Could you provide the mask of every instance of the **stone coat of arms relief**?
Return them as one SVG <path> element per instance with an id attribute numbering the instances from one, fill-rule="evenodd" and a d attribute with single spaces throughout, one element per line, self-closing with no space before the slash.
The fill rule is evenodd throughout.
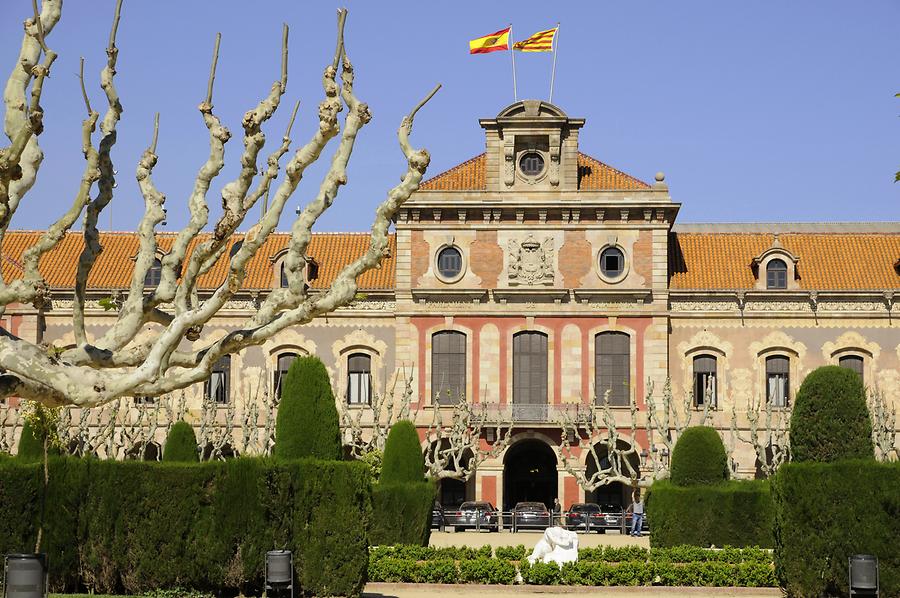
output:
<path id="1" fill-rule="evenodd" d="M 510 286 L 529 285 L 552 285 L 554 281 L 554 239 L 548 236 L 539 242 L 533 235 L 529 235 L 523 241 L 510 240 L 508 244 L 508 278 Z"/>

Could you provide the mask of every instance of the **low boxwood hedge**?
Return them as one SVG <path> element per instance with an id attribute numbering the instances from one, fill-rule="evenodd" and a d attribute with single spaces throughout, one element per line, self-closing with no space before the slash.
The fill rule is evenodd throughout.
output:
<path id="1" fill-rule="evenodd" d="M 653 546 L 664 547 L 681 545 L 710 546 L 753 546 L 774 547 L 774 537 L 773 533 L 775 512 L 769 483 L 765 480 L 733 481 L 716 485 L 703 485 L 683 487 L 661 480 L 653 484 L 647 500 L 647 511 L 654 530 L 649 539 Z"/>
<path id="2" fill-rule="evenodd" d="M 900 535 L 900 463 L 880 463 L 870 460 L 852 460 L 832 463 L 792 463 L 781 466 L 773 481 L 773 496 L 777 507 L 775 561 L 779 580 L 791 596 L 848 595 L 848 558 L 855 554 L 872 554 L 879 558 L 881 596 L 900 596 L 900 551 L 897 546 Z"/>
<path id="3" fill-rule="evenodd" d="M 368 572 L 368 527 L 371 514 L 370 475 L 364 464 L 307 460 L 281 462 L 259 459 L 236 459 L 214 464 L 122 462 L 67 458 L 51 460 L 43 549 L 49 553 L 51 586 L 54 590 L 141 593 L 162 588 L 249 594 L 261 592 L 265 551 L 283 547 L 294 551 L 298 583 L 304 592 L 319 595 L 359 595 Z M 32 552 L 36 535 L 42 466 L 12 459 L 0 461 L 0 553 Z"/>
<path id="4" fill-rule="evenodd" d="M 423 560 L 397 554 L 414 554 L 405 547 L 382 547 L 373 550 L 369 568 L 369 580 L 376 582 L 510 584 L 518 582 L 531 585 L 632 586 L 718 586 L 775 587 L 776 583 L 770 552 L 758 549 L 710 551 L 691 547 L 645 551 L 642 560 L 603 561 L 604 549 L 583 549 L 578 562 L 564 565 L 537 563 L 532 565 L 526 560 L 510 560 L 500 557 L 492 558 L 461 553 L 467 557 L 457 560 L 446 557 L 452 552 L 439 549 L 423 554 L 431 558 Z M 609 557 L 635 557 L 638 553 L 616 552 L 609 550 Z M 497 548 L 497 554 L 519 553 L 518 547 Z"/>

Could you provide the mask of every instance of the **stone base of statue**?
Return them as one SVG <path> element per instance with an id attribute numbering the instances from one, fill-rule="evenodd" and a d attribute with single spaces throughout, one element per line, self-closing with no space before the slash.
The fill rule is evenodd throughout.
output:
<path id="1" fill-rule="evenodd" d="M 526 558 L 532 564 L 538 561 L 546 563 L 555 562 L 561 567 L 565 563 L 578 561 L 578 537 L 576 533 L 559 527 L 551 527 L 546 529 L 541 540 L 536 545 L 531 555 Z"/>

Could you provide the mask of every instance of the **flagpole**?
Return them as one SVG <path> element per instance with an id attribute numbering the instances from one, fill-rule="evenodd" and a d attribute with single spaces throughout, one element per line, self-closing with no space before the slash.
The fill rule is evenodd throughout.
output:
<path id="1" fill-rule="evenodd" d="M 556 28 L 556 32 L 554 36 L 553 43 L 553 59 L 551 77 L 550 88 L 549 103 L 553 104 L 552 103 L 553 90 L 555 78 L 555 74 L 557 58 L 558 40 L 559 30 L 560 24 L 558 23 Z"/>
<path id="2" fill-rule="evenodd" d="M 517 93 L 516 72 L 514 56 L 512 25 L 510 24 L 509 36 L 508 38 L 509 50 L 511 54 L 513 76 L 514 94 L 514 102 L 517 102 Z"/>

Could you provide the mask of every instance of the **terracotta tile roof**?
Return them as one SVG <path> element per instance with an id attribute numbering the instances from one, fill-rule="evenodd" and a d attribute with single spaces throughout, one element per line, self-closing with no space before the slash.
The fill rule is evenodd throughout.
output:
<path id="1" fill-rule="evenodd" d="M 651 188 L 648 184 L 622 172 L 583 153 L 578 154 L 578 170 L 579 190 L 634 190 Z M 486 168 L 486 154 L 482 153 L 420 184 L 420 190 L 463 191 L 486 190 L 485 172 Z"/>
<path id="2" fill-rule="evenodd" d="M 579 190 L 632 190 L 649 189 L 650 185 L 636 178 L 622 172 L 583 153 L 579 153 L 578 168 Z"/>
<path id="3" fill-rule="evenodd" d="M 138 236 L 134 233 L 107 232 L 100 235 L 103 250 L 89 278 L 89 288 L 102 289 L 128 289 L 139 244 Z M 341 268 L 362 254 L 369 247 L 369 233 L 315 233 L 312 238 L 308 252 L 319 264 L 318 279 L 313 282 L 313 288 L 328 288 Z M 42 258 L 40 268 L 51 288 L 73 288 L 78 261 L 83 245 L 83 238 L 80 232 L 70 232 L 56 248 Z M 272 287 L 274 272 L 271 258 L 288 246 L 289 233 L 273 233 L 248 264 L 244 289 L 268 289 Z M 9 231 L 4 239 L 1 264 L 4 280 L 11 280 L 23 276 L 21 262 L 24 251 L 38 240 L 41 231 Z M 395 237 L 391 235 L 389 245 L 392 257 L 385 258 L 380 269 L 365 273 L 359 280 L 361 290 L 393 290 L 395 278 Z M 216 265 L 198 281 L 201 289 L 214 289 L 225 279 L 229 254 L 227 251 Z M 170 250 L 175 237 L 173 233 L 159 233 L 157 237 L 158 247 L 164 252 Z M 209 238 L 207 233 L 194 238 L 189 247 L 189 253 L 199 243 Z M 242 240 L 243 235 L 238 234 L 233 237 L 229 247 Z"/>
<path id="4" fill-rule="evenodd" d="M 425 181 L 420 184 L 420 190 L 449 190 L 453 191 L 466 190 L 486 190 L 485 174 L 486 166 L 486 154 L 483 153 Z"/>
<path id="5" fill-rule="evenodd" d="M 900 289 L 900 276 L 893 266 L 900 255 L 900 233 L 793 233 L 781 232 L 778 237 L 783 247 L 798 258 L 799 285 L 801 289 L 816 290 L 863 290 Z M 669 257 L 670 289 L 755 289 L 756 280 L 750 266 L 752 259 L 773 246 L 773 234 L 751 233 L 715 233 L 673 232 L 670 236 Z"/>

